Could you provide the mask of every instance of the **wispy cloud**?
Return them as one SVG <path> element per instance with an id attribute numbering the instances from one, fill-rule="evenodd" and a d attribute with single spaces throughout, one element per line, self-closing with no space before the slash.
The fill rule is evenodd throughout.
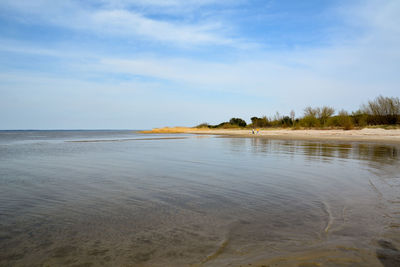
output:
<path id="1" fill-rule="evenodd" d="M 292 46 L 275 48 L 263 43 L 263 37 L 269 33 L 260 26 L 254 34 L 247 35 L 234 30 L 244 21 L 216 17 L 207 15 L 207 6 L 222 5 L 219 1 L 181 1 L 175 0 L 157 1 L 104 0 L 100 2 L 57 1 L 41 0 L 27 2 L 4 0 L 0 3 L 0 10 L 2 17 L 20 25 L 50 27 L 67 36 L 48 43 L 40 37 L 20 39 L 11 34 L 0 39 L 1 64 L 0 89 L 2 96 L 0 103 L 3 115 L 30 106 L 24 114 L 35 114 L 35 107 L 41 101 L 49 102 L 43 108 L 41 115 L 50 110 L 65 107 L 63 115 L 66 120 L 65 110 L 75 112 L 76 120 L 80 112 L 96 116 L 90 109 L 111 118 L 114 114 L 102 110 L 104 106 L 110 106 L 113 112 L 139 114 L 151 107 L 152 116 L 167 124 L 180 124 L 191 123 L 190 115 L 200 120 L 222 120 L 230 114 L 240 116 L 271 114 L 277 110 L 288 113 L 292 107 L 299 114 L 304 106 L 326 104 L 339 108 L 356 109 L 360 103 L 379 94 L 398 95 L 400 60 L 400 2 L 395 0 L 373 0 L 353 2 L 328 11 L 341 22 L 330 26 L 334 29 L 331 37 L 327 31 L 326 43 L 315 45 L 299 44 Z M 169 109 L 173 110 L 177 121 L 169 121 L 164 112 Z M 249 31 L 255 30 L 243 23 L 242 28 Z M 207 112 L 200 112 L 202 105 L 207 107 Z M 198 16 L 196 8 L 205 8 Z M 314 37 L 311 29 L 305 37 Z M 77 33 L 77 41 L 69 36 L 76 37 L 70 32 Z M 79 108 L 74 110 L 74 98 Z M 85 102 L 90 102 L 90 107 L 85 107 Z M 179 113 L 184 108 L 185 116 Z M 241 2 L 232 1 L 234 6 Z"/>
<path id="2" fill-rule="evenodd" d="M 88 5 L 86 6 L 78 5 L 78 2 L 67 0 L 61 3 L 47 0 L 33 1 L 29 2 L 11 1 L 5 0 L 0 6 L 4 10 L 19 14 L 15 19 L 31 24 L 47 24 L 104 35 L 134 37 L 148 41 L 161 42 L 183 46 L 198 45 L 216 45 L 241 47 L 245 46 L 244 42 L 238 38 L 230 37 L 228 33 L 228 26 L 217 20 L 208 20 L 192 22 L 188 21 L 176 21 L 159 18 L 149 17 L 135 9 L 127 8 L 130 6 L 138 6 L 142 5 L 162 7 L 163 6 L 172 7 L 179 6 L 192 7 L 195 5 L 203 5 L 212 1 L 201 2 L 197 1 L 190 1 L 186 2 L 176 1 L 151 1 L 147 3 L 146 1 L 103 1 L 103 5 L 95 7 Z"/>
<path id="3" fill-rule="evenodd" d="M 181 25 L 177 23 L 151 19 L 147 18 L 140 14 L 131 11 L 123 10 L 108 10 L 95 12 L 88 15 L 89 25 L 74 25 L 78 27 L 89 27 L 96 31 L 108 32 L 109 34 L 135 35 L 152 40 L 181 44 L 183 45 L 198 44 L 230 45 L 235 44 L 233 40 L 227 37 L 222 36 L 217 33 L 221 28 L 220 23 L 214 23 L 187 25 Z"/>
<path id="4" fill-rule="evenodd" d="M 234 4 L 239 4 L 245 2 L 242 0 L 227 0 L 223 1 L 215 0 L 104 0 L 100 1 L 104 5 L 112 7 L 127 8 L 134 6 L 151 7 L 169 7 L 178 8 L 179 10 L 186 9 L 190 8 L 191 9 L 209 5 L 226 6 L 231 6 Z"/>

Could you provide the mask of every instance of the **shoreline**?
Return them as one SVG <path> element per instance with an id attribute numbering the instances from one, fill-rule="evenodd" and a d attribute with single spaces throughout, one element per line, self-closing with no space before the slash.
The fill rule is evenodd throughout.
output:
<path id="1" fill-rule="evenodd" d="M 166 127 L 164 128 L 157 128 L 150 131 L 142 131 L 142 133 L 151 134 L 173 134 L 179 133 L 194 134 L 217 135 L 233 137 L 262 138 L 284 140 L 294 140 L 317 141 L 339 141 L 362 142 L 374 143 L 395 144 L 400 145 L 400 129 L 389 129 L 389 130 L 378 128 L 368 128 L 353 130 L 343 130 L 333 129 L 321 130 L 311 129 L 303 130 L 281 129 L 260 129 L 259 134 L 252 134 L 251 129 L 204 129 L 184 127 L 174 127 L 172 128 Z"/>

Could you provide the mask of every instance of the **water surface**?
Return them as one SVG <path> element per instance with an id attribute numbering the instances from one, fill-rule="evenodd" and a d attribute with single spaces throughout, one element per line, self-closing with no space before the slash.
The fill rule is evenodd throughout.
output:
<path id="1" fill-rule="evenodd" d="M 398 147 L 380 144 L 268 140 L 261 138 L 234 138 L 188 135 L 142 135 L 132 131 L 0 131 L 0 266 L 7 266 L 201 266 L 279 265 L 370 266 L 396 266 L 400 261 L 400 164 Z"/>

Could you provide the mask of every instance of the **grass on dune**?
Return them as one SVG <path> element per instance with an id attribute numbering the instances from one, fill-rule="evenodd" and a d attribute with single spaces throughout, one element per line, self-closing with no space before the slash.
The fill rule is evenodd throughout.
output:
<path id="1" fill-rule="evenodd" d="M 185 133 L 194 131 L 194 129 L 193 128 L 185 127 L 164 127 L 162 128 L 155 128 L 151 130 L 143 131 L 140 132 L 142 133 Z"/>

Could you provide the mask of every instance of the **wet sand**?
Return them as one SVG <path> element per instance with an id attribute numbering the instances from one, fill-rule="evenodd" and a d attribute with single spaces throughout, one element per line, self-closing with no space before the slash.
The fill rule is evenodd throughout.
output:
<path id="1" fill-rule="evenodd" d="M 201 134 L 224 135 L 232 137 L 258 137 L 272 139 L 291 140 L 295 140 L 336 141 L 344 141 L 367 142 L 394 144 L 400 144 L 400 129 L 392 129 L 388 130 L 375 128 L 367 128 L 359 130 L 341 130 L 337 129 L 333 130 L 317 130 L 311 129 L 303 130 L 281 129 L 261 129 L 258 133 L 252 134 L 251 129 L 203 129 L 179 127 L 173 128 L 160 128 L 149 131 L 145 131 L 144 133 L 182 133 Z"/>

